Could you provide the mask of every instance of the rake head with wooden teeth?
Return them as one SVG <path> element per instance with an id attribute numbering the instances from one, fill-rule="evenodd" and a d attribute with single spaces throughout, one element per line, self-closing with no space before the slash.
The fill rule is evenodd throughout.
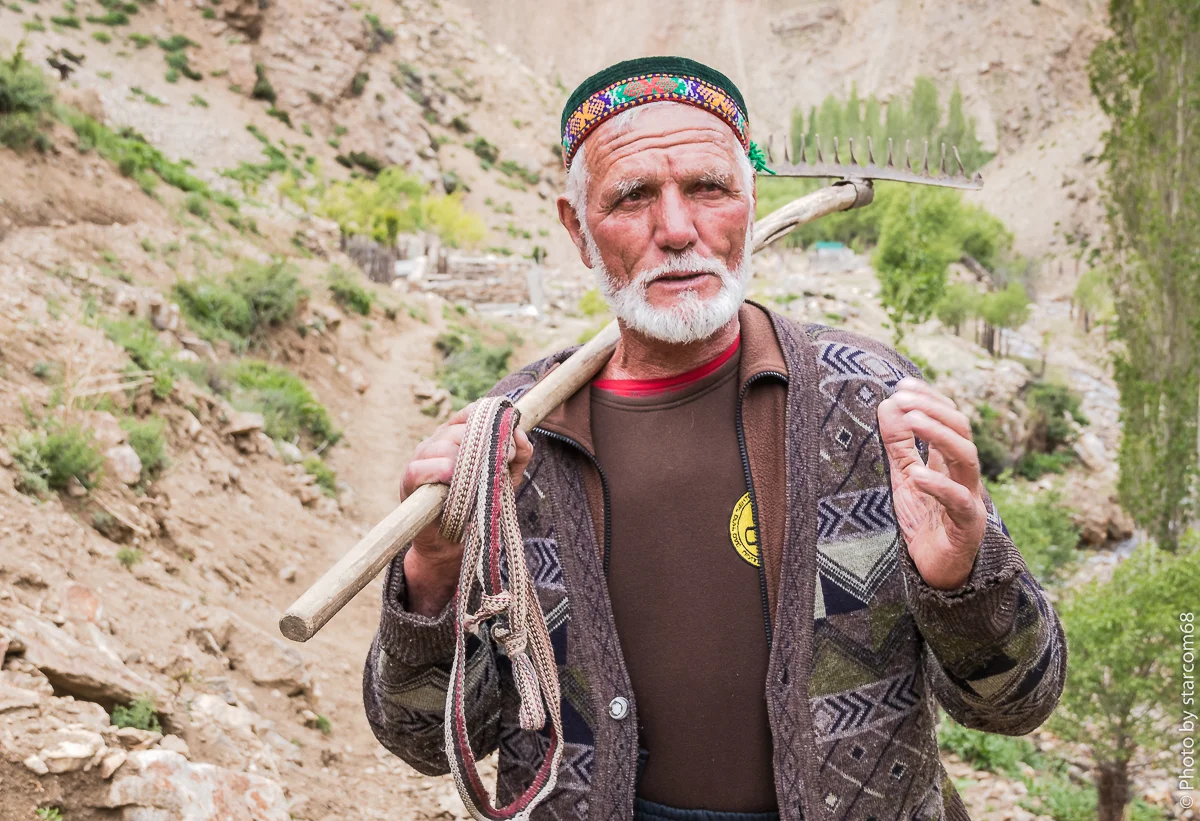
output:
<path id="1" fill-rule="evenodd" d="M 783 164 L 774 165 L 772 136 L 767 139 L 766 154 L 775 176 L 788 177 L 886 180 L 977 191 L 983 187 L 983 178 L 978 172 L 969 177 L 955 146 L 949 146 L 958 171 L 950 174 L 947 170 L 947 146 L 942 142 L 940 163 L 936 172 L 930 170 L 929 143 L 925 141 L 922 157 L 917 167 L 913 167 L 909 141 L 905 140 L 903 164 L 898 165 L 894 156 L 892 139 L 888 138 L 886 160 L 882 166 L 876 162 L 871 138 L 867 137 L 867 162 L 863 163 L 856 157 L 853 138 L 849 138 L 849 163 L 843 163 L 840 157 L 838 138 L 833 139 L 833 161 L 826 161 L 822 151 L 819 134 L 815 139 L 815 161 L 809 161 L 808 156 L 814 149 L 807 147 L 803 134 L 800 138 L 798 162 L 793 160 L 788 151 L 788 140 L 784 141 Z"/>

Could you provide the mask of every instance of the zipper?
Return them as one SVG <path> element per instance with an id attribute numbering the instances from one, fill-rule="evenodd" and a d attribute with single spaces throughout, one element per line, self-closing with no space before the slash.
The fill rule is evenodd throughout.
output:
<path id="1" fill-rule="evenodd" d="M 788 380 L 785 374 L 774 371 L 764 371 L 753 375 L 743 384 L 739 396 L 736 417 L 736 422 L 738 441 L 756 534 L 758 541 L 758 569 L 761 603 L 768 650 L 772 647 L 773 631 L 768 593 L 765 558 L 762 546 L 759 512 L 750 467 L 748 452 L 746 445 L 743 421 L 744 398 L 750 386 L 760 378 L 770 376 L 781 379 L 786 386 Z"/>
<path id="2" fill-rule="evenodd" d="M 550 431 L 540 427 L 535 427 L 533 431 L 550 438 L 572 446 L 587 457 L 596 468 L 600 476 L 601 480 L 603 503 L 603 573 L 606 579 L 609 572 L 611 545 L 610 516 L 610 494 L 606 476 L 596 457 L 578 442 L 570 437 Z"/>

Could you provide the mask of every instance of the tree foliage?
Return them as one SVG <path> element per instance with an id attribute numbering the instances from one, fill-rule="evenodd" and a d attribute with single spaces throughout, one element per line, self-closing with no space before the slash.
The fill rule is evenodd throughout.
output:
<path id="1" fill-rule="evenodd" d="M 917 77 L 908 99 L 899 94 L 885 104 L 873 95 L 861 100 L 856 86 L 852 86 L 850 94 L 844 103 L 832 94 L 826 97 L 819 107 L 810 107 L 806 125 L 803 109 L 795 109 L 792 116 L 792 149 L 799 152 L 801 135 L 805 140 L 808 152 L 812 152 L 819 134 L 824 152 L 831 152 L 834 137 L 838 137 L 843 153 L 851 137 L 854 141 L 859 159 L 865 159 L 867 138 L 871 138 L 877 158 L 881 163 L 886 155 L 886 142 L 889 137 L 893 140 L 898 159 L 902 161 L 905 141 L 910 141 L 914 164 L 920 160 L 925 142 L 929 143 L 931 162 L 940 161 L 940 143 L 957 147 L 966 169 L 973 173 L 993 156 L 984 150 L 977 135 L 977 121 L 966 115 L 961 91 L 956 83 L 950 97 L 948 109 L 944 111 L 939 100 L 939 91 L 931 78 Z"/>
<path id="2" fill-rule="evenodd" d="M 481 218 L 465 209 L 459 195 L 430 195 L 422 182 L 396 166 L 383 169 L 374 179 L 355 179 L 331 185 L 325 193 L 319 210 L 321 214 L 335 220 L 344 234 L 369 236 L 379 243 L 394 244 L 399 234 L 428 230 L 438 234 L 442 241 L 451 246 L 469 246 L 477 244 L 484 236 L 485 228 Z"/>
<path id="3" fill-rule="evenodd" d="M 1200 599 L 1200 541 L 1193 531 L 1191 549 L 1174 556 L 1148 541 L 1117 566 L 1109 583 L 1093 582 L 1058 605 L 1071 651 L 1065 690 L 1049 726 L 1059 737 L 1089 746 L 1097 764 L 1096 776 L 1101 805 L 1100 819 L 1119 818 L 1128 798 L 1128 766 L 1138 748 L 1153 751 L 1164 749 L 1176 735 L 1166 731 L 1177 716 L 1182 673 L 1178 655 L 1185 625 L 1179 614 L 1189 612 Z"/>
<path id="4" fill-rule="evenodd" d="M 1106 189 L 1112 257 L 1110 284 L 1117 318 L 1116 331 L 1124 347 L 1116 361 L 1115 373 L 1121 395 L 1123 438 L 1119 455 L 1120 469 L 1119 491 L 1124 507 L 1168 549 L 1177 544 L 1194 504 L 1200 398 L 1200 5 L 1192 0 L 1110 0 L 1111 37 L 1096 48 L 1089 63 L 1092 88 L 1111 125 L 1104 138 L 1104 157 L 1109 169 Z"/>

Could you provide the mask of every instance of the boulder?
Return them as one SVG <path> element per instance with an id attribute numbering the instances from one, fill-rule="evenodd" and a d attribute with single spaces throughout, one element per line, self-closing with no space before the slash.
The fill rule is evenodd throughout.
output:
<path id="1" fill-rule="evenodd" d="M 304 457 L 303 452 L 294 444 L 285 440 L 281 440 L 276 443 L 276 447 L 283 460 L 287 464 L 291 464 L 303 461 Z"/>
<path id="2" fill-rule="evenodd" d="M 137 453 L 128 443 L 110 448 L 105 451 L 106 467 L 108 471 L 124 484 L 132 486 L 137 484 L 141 479 L 142 463 Z"/>
<path id="3" fill-rule="evenodd" d="M 28 690 L 10 686 L 0 680 L 0 714 L 13 710 L 29 708 L 35 708 L 40 704 L 42 697 L 40 693 L 34 690 Z"/>
<path id="4" fill-rule="evenodd" d="M 25 647 L 24 660 L 39 670 L 50 681 L 56 692 L 99 703 L 106 707 L 119 703 L 127 703 L 149 693 L 161 707 L 166 696 L 155 684 L 137 675 L 107 653 L 80 643 L 54 624 L 28 614 L 0 609 L 0 621 L 7 621 L 9 631 Z"/>
<path id="5" fill-rule="evenodd" d="M 225 430 L 226 435 L 239 436 L 245 436 L 263 429 L 265 422 L 262 414 L 253 412 L 233 412 L 230 417 Z"/>
<path id="6" fill-rule="evenodd" d="M 123 750 L 118 749 L 108 751 L 103 758 L 101 763 L 100 774 L 104 780 L 110 779 L 120 767 L 124 764 L 127 759 L 127 753 Z"/>
<path id="7" fill-rule="evenodd" d="M 348 376 L 350 385 L 353 390 L 361 394 L 366 392 L 370 386 L 370 382 L 366 378 L 359 370 L 351 370 Z"/>
<path id="8" fill-rule="evenodd" d="M 1094 472 L 1099 472 L 1108 468 L 1111 462 L 1103 442 L 1093 433 L 1089 431 L 1082 434 L 1073 444 L 1073 450 L 1088 469 Z"/>
<path id="9" fill-rule="evenodd" d="M 179 336 L 179 341 L 183 348 L 192 352 L 201 358 L 215 363 L 219 361 L 216 352 L 211 343 L 199 337 L 188 335 Z"/>
<path id="10" fill-rule="evenodd" d="M 112 783 L 102 805 L 109 809 L 124 809 L 126 819 L 170 819 L 174 821 L 289 821 L 288 804 L 281 785 L 262 776 L 236 772 L 210 764 L 190 762 L 179 753 L 167 750 L 148 750 L 129 753 L 126 764 Z"/>
<path id="11" fill-rule="evenodd" d="M 102 411 L 92 411 L 87 413 L 84 424 L 93 431 L 96 443 L 101 449 L 107 449 L 127 442 L 128 435 L 115 416 L 110 413 Z"/>
<path id="12" fill-rule="evenodd" d="M 76 583 L 70 583 L 63 590 L 59 614 L 69 621 L 95 624 L 99 622 L 103 612 L 102 604 L 94 591 L 84 585 Z"/>
<path id="13" fill-rule="evenodd" d="M 44 763 L 50 773 L 58 774 L 90 769 L 95 764 L 99 764 L 107 748 L 100 734 L 85 730 L 61 729 L 55 734 L 54 745 L 44 749 L 37 755 Z"/>
<path id="14" fill-rule="evenodd" d="M 209 636 L 229 660 L 233 669 L 240 671 L 256 684 L 279 689 L 289 696 L 310 692 L 312 684 L 301 655 L 293 648 L 227 611 L 212 611 L 203 619 L 201 625 L 188 632 L 204 650 L 212 649 L 208 642 Z"/>

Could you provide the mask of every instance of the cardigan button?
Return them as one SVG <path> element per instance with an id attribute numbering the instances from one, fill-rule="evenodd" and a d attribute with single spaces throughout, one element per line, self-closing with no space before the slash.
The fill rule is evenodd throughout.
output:
<path id="1" fill-rule="evenodd" d="M 629 701 L 620 695 L 612 699 L 608 707 L 608 711 L 611 718 L 615 720 L 622 720 L 628 715 L 629 709 Z"/>

